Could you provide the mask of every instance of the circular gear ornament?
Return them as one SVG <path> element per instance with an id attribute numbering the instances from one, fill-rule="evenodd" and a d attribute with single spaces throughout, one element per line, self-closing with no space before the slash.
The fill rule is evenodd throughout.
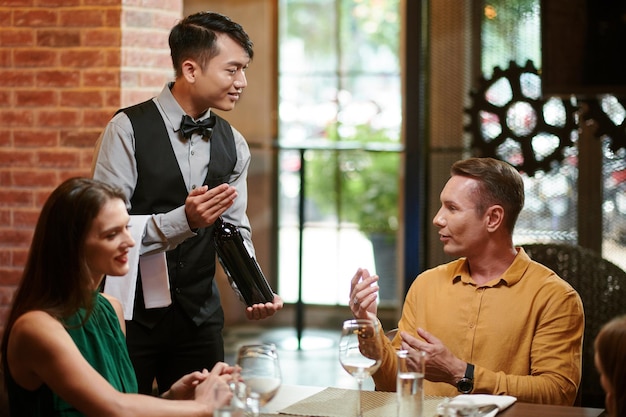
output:
<path id="1" fill-rule="evenodd" d="M 533 176 L 538 171 L 549 172 L 568 155 L 568 148 L 573 148 L 577 129 L 576 113 L 577 108 L 571 101 L 556 97 L 541 97 L 541 78 L 530 59 L 523 68 L 511 61 L 507 70 L 503 70 L 499 67 L 495 67 L 491 79 L 481 78 L 477 89 L 470 92 L 472 106 L 464 110 L 470 117 L 470 122 L 465 129 L 472 135 L 471 146 L 475 156 L 492 157 L 506 161 L 529 176 Z"/>

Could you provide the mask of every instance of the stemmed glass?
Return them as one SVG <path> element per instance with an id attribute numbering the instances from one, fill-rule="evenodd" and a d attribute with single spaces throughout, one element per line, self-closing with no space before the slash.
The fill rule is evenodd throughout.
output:
<path id="1" fill-rule="evenodd" d="M 249 399 L 252 394 L 258 395 L 259 406 L 264 406 L 274 397 L 281 385 L 281 374 L 276 347 L 274 344 L 256 344 L 239 347 L 237 361 L 237 365 L 241 368 L 240 375 L 247 388 Z"/>
<path id="2" fill-rule="evenodd" d="M 358 394 L 357 417 L 362 417 L 361 394 L 363 381 L 377 371 L 382 361 L 382 342 L 379 331 L 378 320 L 355 319 L 351 319 L 343 322 L 342 332 L 339 343 L 339 360 L 344 369 L 356 379 L 358 384 Z"/>

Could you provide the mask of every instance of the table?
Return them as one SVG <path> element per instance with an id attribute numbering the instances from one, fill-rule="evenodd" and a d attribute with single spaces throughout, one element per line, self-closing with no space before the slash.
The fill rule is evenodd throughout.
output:
<path id="1" fill-rule="evenodd" d="M 498 417 L 601 417 L 605 417 L 606 414 L 603 409 L 575 407 L 534 404 L 517 402 L 510 407 L 502 412 L 498 413 Z M 324 391 L 327 387 L 322 387 L 291 385 L 283 385 L 273 400 L 263 408 L 261 417 L 275 417 L 279 415 L 286 417 L 293 416 L 289 414 L 280 414 L 279 411 L 291 405 Z M 347 396 L 354 393 L 354 390 L 344 389 Z M 373 391 L 364 391 L 364 395 L 368 396 L 368 392 L 373 394 Z"/>

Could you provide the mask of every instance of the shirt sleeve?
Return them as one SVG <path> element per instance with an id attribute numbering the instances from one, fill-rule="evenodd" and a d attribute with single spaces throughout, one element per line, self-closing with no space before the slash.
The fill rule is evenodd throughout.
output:
<path id="1" fill-rule="evenodd" d="M 120 112 L 109 122 L 96 144 L 96 150 L 92 166 L 92 178 L 120 187 L 126 196 L 128 209 L 130 209 L 130 199 L 134 192 L 137 182 L 137 168 L 135 158 L 135 140 L 132 125 L 126 113 Z M 147 222 L 144 236 L 141 243 L 140 254 L 147 254 L 165 251 L 172 249 L 194 234 L 190 229 L 187 221 L 183 204 L 181 206 L 165 213 L 152 214 L 151 219 Z"/>

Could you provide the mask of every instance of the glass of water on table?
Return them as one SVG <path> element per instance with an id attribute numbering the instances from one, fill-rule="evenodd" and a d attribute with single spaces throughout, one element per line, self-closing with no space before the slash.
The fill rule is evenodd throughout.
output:
<path id="1" fill-rule="evenodd" d="M 261 344 L 246 345 L 239 348 L 236 363 L 241 369 L 240 376 L 246 386 L 247 406 L 254 416 L 254 408 L 259 409 L 270 401 L 275 395 L 279 389 L 282 381 L 276 346 L 274 344 L 265 343 Z"/>
<path id="2" fill-rule="evenodd" d="M 424 396 L 423 392 L 423 384 L 425 369 L 426 354 L 422 351 L 416 350 L 409 353 L 407 350 L 401 350 L 396 352 L 397 356 L 397 393 L 398 417 L 423 417 L 423 411 Z"/>

